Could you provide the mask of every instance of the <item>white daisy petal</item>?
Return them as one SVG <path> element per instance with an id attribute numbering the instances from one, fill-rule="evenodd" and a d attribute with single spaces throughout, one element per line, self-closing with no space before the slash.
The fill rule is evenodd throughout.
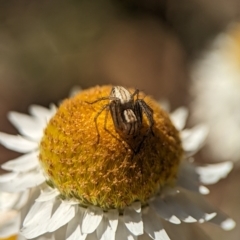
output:
<path id="1" fill-rule="evenodd" d="M 47 232 L 49 221 L 51 217 L 53 207 L 54 203 L 53 201 L 47 201 L 49 202 L 39 203 L 35 203 L 33 207 L 31 210 L 34 208 L 34 211 L 31 211 L 30 212 L 25 219 L 24 224 L 24 226 L 21 230 L 21 232 L 27 239 L 31 239 L 39 236 Z"/>
<path id="2" fill-rule="evenodd" d="M 184 107 L 180 107 L 170 114 L 170 118 L 177 130 L 179 130 L 179 131 L 183 129 L 186 123 L 186 122 L 188 115 L 188 109 Z"/>
<path id="3" fill-rule="evenodd" d="M 240 77 L 239 56 L 239 35 L 240 29 L 239 22 L 231 22 L 225 32 L 221 32 L 214 40 L 212 44 L 202 56 L 202 58 L 195 62 L 192 66 L 191 76 L 193 80 L 191 87 L 192 97 L 193 122 L 206 122 L 210 129 L 209 135 L 207 141 L 208 148 L 206 149 L 213 160 L 220 161 L 229 161 L 240 162 L 240 150 L 239 146 L 240 138 L 240 88 L 239 81 Z"/>
<path id="4" fill-rule="evenodd" d="M 164 200 L 159 197 L 158 197 L 151 201 L 150 200 L 149 204 L 156 212 L 160 217 L 172 223 L 176 224 L 180 224 L 181 222 L 174 214 L 172 211 L 171 206 L 168 205 Z"/>
<path id="5" fill-rule="evenodd" d="M 11 112 L 8 114 L 8 118 L 12 124 L 16 127 L 21 134 L 31 139 L 36 140 L 40 140 L 40 139 L 42 135 L 42 129 L 44 126 L 34 117 L 24 114 L 16 112 Z"/>
<path id="6" fill-rule="evenodd" d="M 80 227 L 80 220 L 82 217 L 81 211 L 78 211 L 73 219 L 68 223 L 66 233 L 66 240 L 85 240 L 87 236 L 87 234 L 83 234 Z"/>
<path id="7" fill-rule="evenodd" d="M 123 220 L 126 226 L 129 230 L 132 233 L 137 236 L 143 234 L 143 224 L 141 214 L 141 204 L 140 202 L 136 202 L 131 205 L 132 206 L 126 207 L 125 207 L 123 215 Z"/>
<path id="8" fill-rule="evenodd" d="M 10 172 L 12 173 L 8 173 L 1 175 L 0 176 L 0 184 L 3 183 L 5 183 L 9 181 L 13 180 L 17 177 L 18 173 L 14 172 Z M 0 187 L 1 191 L 4 191 L 1 189 Z"/>
<path id="9" fill-rule="evenodd" d="M 236 225 L 235 221 L 230 218 L 221 216 L 223 214 L 219 214 L 213 219 L 209 221 L 211 222 L 221 226 L 221 228 L 225 230 L 226 231 L 232 230 Z"/>
<path id="10" fill-rule="evenodd" d="M 187 223 L 181 223 L 181 225 L 173 225 L 170 223 L 166 221 L 163 221 L 162 223 L 164 228 L 168 234 L 171 240 L 193 240 L 191 239 L 198 240 L 211 240 L 196 224 L 192 224 L 190 225 Z"/>
<path id="11" fill-rule="evenodd" d="M 193 218 L 202 223 L 203 222 L 208 221 L 216 216 L 217 212 L 216 210 L 212 208 L 207 204 L 205 202 L 201 196 L 202 195 L 187 193 L 189 192 L 181 192 L 175 196 L 176 200 L 175 198 L 176 203 L 180 206 L 181 210 L 185 212 L 189 217 L 187 218 L 189 219 Z"/>
<path id="12" fill-rule="evenodd" d="M 8 210 L 9 209 L 13 209 L 14 206 L 18 200 L 21 194 L 22 193 L 14 193 L 0 192 L 0 211 Z"/>
<path id="13" fill-rule="evenodd" d="M 39 121 L 43 121 L 41 122 L 46 125 L 46 124 L 49 120 L 56 112 L 57 109 L 55 105 L 53 104 L 51 104 L 49 109 L 38 105 L 32 105 L 29 107 L 29 111 L 33 116 L 37 117 Z"/>
<path id="14" fill-rule="evenodd" d="M 215 224 L 221 227 L 226 231 L 231 230 L 235 227 L 236 223 L 230 218 L 225 214 L 220 211 L 214 207 L 208 204 L 202 199 L 195 196 L 194 195 L 191 199 L 188 195 L 188 199 L 192 200 L 193 201 L 202 209 L 204 209 L 205 213 L 206 213 L 205 220 Z"/>
<path id="15" fill-rule="evenodd" d="M 94 232 L 100 223 L 103 217 L 103 210 L 100 208 L 94 206 L 89 206 L 85 212 L 83 219 L 82 226 L 82 232 L 88 234 Z"/>
<path id="16" fill-rule="evenodd" d="M 4 133 L 0 132 L 0 143 L 7 148 L 14 151 L 22 153 L 26 153 L 34 150 L 37 149 L 39 143 L 28 140 L 25 138 L 21 136 L 17 136 Z"/>
<path id="17" fill-rule="evenodd" d="M 92 233 L 87 236 L 87 240 L 99 240 L 97 237 L 96 232 L 94 232 Z"/>
<path id="18" fill-rule="evenodd" d="M 62 201 L 62 202 L 55 212 L 54 213 L 49 222 L 48 227 L 48 231 L 51 232 L 52 232 L 63 226 L 71 220 L 75 215 L 77 211 L 77 207 L 74 205 L 73 205 L 66 201 Z"/>
<path id="19" fill-rule="evenodd" d="M 17 240 L 26 240 L 26 238 L 22 234 L 18 233 L 18 235 L 17 235 Z M 56 240 L 53 237 L 52 239 L 49 239 L 49 240 Z M 38 240 L 42 240 L 41 238 L 38 238 Z M 45 239 L 45 240 L 48 240 L 48 239 Z M 44 240 L 44 239 L 43 239 Z"/>
<path id="20" fill-rule="evenodd" d="M 33 169 L 38 167 L 39 165 L 38 156 L 38 152 L 36 151 L 29 153 L 21 156 L 15 159 L 9 161 L 1 165 L 2 169 L 10 171 L 21 172 L 26 172 Z"/>
<path id="21" fill-rule="evenodd" d="M 14 193 L 0 192 L 0 211 L 4 211 L 13 209 L 16 210 L 20 210 L 26 204 L 29 199 L 29 191 L 23 191 L 25 192 Z"/>
<path id="22" fill-rule="evenodd" d="M 35 202 L 29 211 L 23 222 L 23 227 L 25 227 L 29 226 L 35 222 L 37 222 L 41 215 L 46 211 L 51 213 L 53 206 L 53 201 L 47 201 L 49 202 L 45 202 L 39 203 L 40 202 Z"/>
<path id="23" fill-rule="evenodd" d="M 101 240 L 105 240 L 114 239 L 115 237 L 115 231 L 112 229 L 111 228 L 109 224 L 108 219 L 106 216 L 103 216 L 103 218 L 96 231 L 97 237 L 97 239 Z"/>
<path id="24" fill-rule="evenodd" d="M 208 132 L 208 128 L 204 125 L 198 125 L 191 129 L 185 129 L 181 132 L 181 136 L 183 147 L 185 151 L 192 155 L 193 154 L 201 148 L 207 136 Z"/>
<path id="25" fill-rule="evenodd" d="M 134 235 L 130 233 L 123 221 L 122 218 L 119 218 L 118 226 L 115 237 L 115 240 L 124 240 L 122 239 L 131 240 L 137 240 L 137 236 Z"/>
<path id="26" fill-rule="evenodd" d="M 37 239 L 35 238 L 34 240 L 64 240 L 66 239 L 61 239 L 57 238 L 59 239 L 55 238 L 56 237 L 52 234 L 47 233 L 42 236 L 37 237 Z M 26 238 L 22 239 L 20 240 L 26 240 Z M 18 238 L 17 240 L 19 240 Z"/>
<path id="27" fill-rule="evenodd" d="M 185 163 L 181 165 L 178 173 L 177 184 L 179 186 L 190 191 L 200 193 L 204 195 L 208 194 L 210 192 L 208 188 L 204 186 L 201 185 L 200 176 L 196 171 L 196 166 L 192 165 L 194 164 Z"/>
<path id="28" fill-rule="evenodd" d="M 203 194 L 201 195 L 206 195 L 210 193 L 210 190 L 206 187 L 202 185 L 200 185 L 199 188 L 199 193 Z"/>
<path id="29" fill-rule="evenodd" d="M 30 192 L 26 190 L 27 191 L 24 191 L 20 193 L 17 201 L 12 208 L 18 210 L 24 207 L 28 200 L 29 200 Z"/>
<path id="30" fill-rule="evenodd" d="M 119 213 L 116 209 L 111 209 L 106 213 L 108 218 L 109 222 L 110 225 L 112 230 L 115 232 L 117 228 L 118 223 Z"/>
<path id="31" fill-rule="evenodd" d="M 179 177 L 177 181 L 179 187 L 180 185 L 181 187 L 186 189 L 190 191 L 197 192 L 199 192 L 199 184 L 197 182 L 193 181 L 189 181 L 189 177 L 187 176 L 183 176 Z"/>
<path id="32" fill-rule="evenodd" d="M 46 233 L 47 229 L 47 222 L 45 221 L 39 221 L 39 223 L 35 223 L 25 228 L 22 228 L 20 233 L 23 234 L 26 239 L 30 239 L 35 238 L 45 233 Z"/>
<path id="33" fill-rule="evenodd" d="M 226 177 L 232 169 L 233 167 L 233 163 L 231 162 L 222 162 L 224 163 L 220 163 L 208 165 L 200 167 L 196 167 L 196 172 L 200 175 L 200 179 L 203 184 L 213 184 L 217 182 L 221 179 Z"/>
<path id="34" fill-rule="evenodd" d="M 143 212 L 143 214 L 144 230 L 152 239 L 169 240 L 171 239 L 168 236 L 168 235 L 162 225 L 160 219 L 158 219 L 156 215 L 150 207 Z"/>
<path id="35" fill-rule="evenodd" d="M 39 202 L 43 202 L 48 201 L 54 198 L 59 195 L 60 195 L 59 191 L 56 189 L 48 188 L 46 189 L 41 191 L 40 196 L 34 201 Z"/>
<path id="36" fill-rule="evenodd" d="M 167 205 L 172 209 L 172 211 L 177 218 L 184 222 L 189 222 L 187 223 L 193 222 L 197 222 L 197 220 L 188 214 L 184 209 L 178 202 L 178 199 L 175 194 L 175 196 L 169 195 L 171 196 L 167 196 L 164 200 Z"/>
<path id="37" fill-rule="evenodd" d="M 10 180 L 7 182 L 1 182 L 0 180 L 0 187 L 1 191 L 10 192 L 18 192 L 23 191 L 30 188 L 35 187 L 39 185 L 45 181 L 45 177 L 39 172 L 27 172 L 29 173 L 19 174 L 15 177 L 16 178 Z"/>
<path id="38" fill-rule="evenodd" d="M 20 214 L 16 211 L 10 211 L 8 212 L 0 212 L 0 238 L 6 238 L 10 236 L 14 235 L 17 233 L 18 233 L 20 225 Z"/>

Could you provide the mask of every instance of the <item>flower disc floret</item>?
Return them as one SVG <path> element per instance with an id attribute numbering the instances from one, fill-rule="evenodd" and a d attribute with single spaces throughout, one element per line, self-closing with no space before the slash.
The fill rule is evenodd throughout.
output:
<path id="1" fill-rule="evenodd" d="M 152 108 L 154 121 L 153 130 L 153 134 L 149 134 L 142 143 L 140 150 L 134 153 L 132 146 L 140 143 L 149 128 L 149 123 L 145 115 L 143 118 L 143 123 L 140 135 L 130 141 L 120 137 L 115 130 L 112 118 L 110 114 L 106 114 L 107 109 L 101 113 L 97 119 L 97 125 L 100 136 L 98 141 L 97 131 L 95 123 L 95 118 L 99 111 L 111 100 L 104 100 L 91 104 L 89 103 L 101 98 L 108 96 L 111 90 L 111 86 L 104 86 L 102 87 L 95 87 L 81 92 L 75 96 L 64 101 L 53 118 L 49 121 L 40 144 L 40 153 L 39 158 L 50 185 L 57 188 L 65 199 L 77 199 L 81 205 L 86 206 L 92 205 L 99 206 L 106 210 L 112 208 L 122 209 L 136 201 L 145 204 L 149 198 L 160 192 L 163 186 L 174 184 L 177 175 L 178 167 L 182 158 L 183 152 L 178 132 L 171 122 L 166 112 L 160 108 L 159 104 L 150 97 L 140 93 L 139 98 L 144 98 L 144 101 Z"/>

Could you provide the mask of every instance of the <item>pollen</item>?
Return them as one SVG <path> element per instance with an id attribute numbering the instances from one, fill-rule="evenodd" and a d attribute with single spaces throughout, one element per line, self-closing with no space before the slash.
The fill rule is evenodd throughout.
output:
<path id="1" fill-rule="evenodd" d="M 109 103 L 109 99 L 104 100 L 91 104 L 88 102 L 93 102 L 104 97 L 108 97 L 112 89 L 111 85 L 92 88 L 82 91 L 77 95 L 62 102 L 57 112 L 49 122 L 45 130 L 40 145 L 40 152 L 39 157 L 41 165 L 47 177 L 49 185 L 59 190 L 64 199 L 75 199 L 83 206 L 96 205 L 106 210 L 114 208 L 121 209 L 138 200 L 144 205 L 148 199 L 161 192 L 162 188 L 167 185 L 172 186 L 176 180 L 178 168 L 182 158 L 183 152 L 179 134 L 170 120 L 168 115 L 155 100 L 150 97 L 140 93 L 138 98 L 142 98 L 152 108 L 154 123 L 152 130 L 154 134 L 149 134 L 145 137 L 146 133 L 149 128 L 149 123 L 145 115 L 143 118 L 143 122 L 141 131 L 138 136 L 130 141 L 119 136 L 114 127 L 113 120 L 110 113 L 108 115 L 106 110 L 102 111 L 95 122 L 97 114 Z M 144 139 L 138 152 L 133 151 L 133 147 Z M 99 140 L 96 127 L 96 123 L 99 131 Z"/>

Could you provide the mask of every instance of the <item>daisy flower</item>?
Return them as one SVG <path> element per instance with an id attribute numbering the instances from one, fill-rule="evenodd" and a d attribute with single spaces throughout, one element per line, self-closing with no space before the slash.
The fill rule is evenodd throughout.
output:
<path id="1" fill-rule="evenodd" d="M 108 97 L 112 86 L 101 86 L 82 91 L 73 97 L 63 101 L 57 110 L 53 105 L 49 110 L 35 105 L 30 107 L 30 116 L 13 112 L 9 113 L 9 119 L 22 135 L 14 136 L 4 133 L 0 133 L 0 143 L 9 149 L 24 153 L 22 157 L 3 163 L 2 168 L 11 172 L 1 175 L 0 182 L 2 216 L 4 220 L 0 224 L 0 237 L 7 237 L 16 234 L 22 239 L 47 239 L 58 240 L 65 239 L 69 240 L 90 239 L 112 240 L 133 239 L 159 239 L 163 240 L 188 239 L 193 239 L 187 236 L 188 226 L 194 226 L 194 223 L 212 222 L 226 230 L 232 229 L 235 225 L 234 221 L 204 201 L 204 194 L 209 194 L 209 189 L 203 185 L 215 183 L 228 174 L 232 167 L 230 162 L 211 165 L 199 166 L 193 163 L 192 155 L 200 149 L 208 131 L 202 124 L 191 129 L 183 129 L 188 115 L 186 108 L 178 109 L 169 115 L 157 102 L 150 97 L 139 93 L 139 99 L 144 99 L 145 103 L 152 109 L 154 122 L 151 134 L 146 134 L 149 129 L 149 119 L 143 114 L 141 130 L 136 137 L 128 139 L 120 136 L 116 131 L 112 116 L 102 109 L 108 107 L 109 100 L 96 101 L 102 98 Z M 198 228 L 196 239 L 209 239 Z M 138 151 L 134 151 L 133 146 L 140 141 L 141 147 Z"/>
<path id="2" fill-rule="evenodd" d="M 192 87 L 193 105 L 192 103 L 193 117 L 194 122 L 204 122 L 211 128 L 207 140 L 208 153 L 213 158 L 219 161 L 231 160 L 236 162 L 240 159 L 240 89 L 240 24 L 233 24 L 227 31 L 219 35 L 214 41 L 212 45 L 202 58 L 195 63 L 192 70 L 192 76 L 193 82 Z"/>

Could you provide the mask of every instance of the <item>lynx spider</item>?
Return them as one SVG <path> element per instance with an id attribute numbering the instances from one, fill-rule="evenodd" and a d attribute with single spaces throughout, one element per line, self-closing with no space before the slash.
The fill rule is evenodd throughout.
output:
<path id="1" fill-rule="evenodd" d="M 139 91 L 137 88 L 132 94 L 125 88 L 121 86 L 113 86 L 109 96 L 100 98 L 92 102 L 86 102 L 92 104 L 104 100 L 109 100 L 109 103 L 103 106 L 103 108 L 98 112 L 94 118 L 94 120 L 97 132 L 97 142 L 99 142 L 100 136 L 98 127 L 97 120 L 100 114 L 106 109 L 106 114 L 105 118 L 104 129 L 109 132 L 110 131 L 106 128 L 106 124 L 109 111 L 110 111 L 113 122 L 115 129 L 123 140 L 132 139 L 136 138 L 140 132 L 142 124 L 143 116 L 143 112 L 147 118 L 149 123 L 149 127 L 147 131 L 139 145 L 136 149 L 132 149 L 135 153 L 139 152 L 142 144 L 147 136 L 151 133 L 154 135 L 153 130 L 154 121 L 153 118 L 153 110 L 147 104 L 143 99 L 139 99 Z M 136 95 L 136 100 L 133 99 Z"/>

